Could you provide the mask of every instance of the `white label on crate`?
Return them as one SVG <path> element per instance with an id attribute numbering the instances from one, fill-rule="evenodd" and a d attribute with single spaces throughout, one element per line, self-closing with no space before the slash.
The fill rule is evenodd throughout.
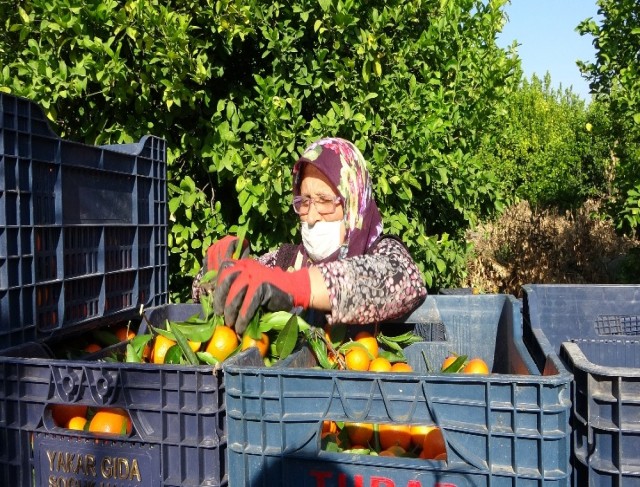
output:
<path id="1" fill-rule="evenodd" d="M 54 436 L 37 434 L 34 439 L 34 463 L 37 485 L 52 487 L 102 487 L 157 486 L 160 482 L 160 449 L 154 446 L 133 444 L 127 442 L 68 436 Z"/>

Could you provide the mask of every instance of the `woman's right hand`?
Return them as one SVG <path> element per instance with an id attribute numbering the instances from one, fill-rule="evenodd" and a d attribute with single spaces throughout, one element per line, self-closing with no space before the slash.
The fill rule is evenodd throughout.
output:
<path id="1" fill-rule="evenodd" d="M 239 242 L 238 238 L 230 235 L 228 235 L 215 242 L 207 249 L 205 265 L 206 265 L 206 271 L 219 270 L 222 263 L 227 260 L 232 260 L 233 255 L 237 248 Z M 244 238 L 240 258 L 248 257 L 249 252 L 249 242 Z"/>

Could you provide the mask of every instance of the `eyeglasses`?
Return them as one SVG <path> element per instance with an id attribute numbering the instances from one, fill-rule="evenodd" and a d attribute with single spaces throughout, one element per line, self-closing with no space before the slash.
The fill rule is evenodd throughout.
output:
<path id="1" fill-rule="evenodd" d="M 305 196 L 295 196 L 293 199 L 293 208 L 296 213 L 302 216 L 307 215 L 310 209 L 311 203 L 313 203 L 317 212 L 321 215 L 325 215 L 334 213 L 336 209 L 336 206 L 342 202 L 342 198 L 339 196 L 321 196 L 318 198 L 312 198 Z"/>

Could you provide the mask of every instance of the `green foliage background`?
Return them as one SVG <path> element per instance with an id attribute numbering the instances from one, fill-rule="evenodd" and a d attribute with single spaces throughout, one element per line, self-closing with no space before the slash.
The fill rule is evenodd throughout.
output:
<path id="1" fill-rule="evenodd" d="M 615 162 L 615 186 L 611 194 L 609 211 L 620 229 L 640 235 L 640 18 L 640 4 L 635 0 L 597 0 L 601 20 L 587 19 L 578 26 L 579 33 L 593 35 L 596 51 L 596 58 L 594 62 L 580 62 L 579 66 L 590 82 L 590 87 L 596 100 L 604 105 L 607 121 L 601 128 L 602 135 L 608 139 Z"/>
<path id="2" fill-rule="evenodd" d="M 18 3 L 0 0 L 0 20 L 5 33 L 0 39 L 0 90 L 36 100 L 46 111 L 61 136 L 91 144 L 129 143 L 148 133 L 167 139 L 169 149 L 170 236 L 170 290 L 175 301 L 188 299 L 191 279 L 198 271 L 204 250 L 213 240 L 244 227 L 256 255 L 299 237 L 296 216 L 290 209 L 291 167 L 306 145 L 322 136 L 339 136 L 355 141 L 369 162 L 387 232 L 403 237 L 423 273 L 429 289 L 455 285 L 461 281 L 470 249 L 464 239 L 464 231 L 521 197 L 543 204 L 573 205 L 577 200 L 616 186 L 606 163 L 611 144 L 616 142 L 608 125 L 605 101 L 592 110 L 571 95 L 550 91 L 548 81 L 523 81 L 515 46 L 504 51 L 494 42 L 505 21 L 503 8 L 507 0 L 296 0 L 292 2 L 253 0 L 28 0 Z M 588 122 L 599 130 L 585 131 Z"/>

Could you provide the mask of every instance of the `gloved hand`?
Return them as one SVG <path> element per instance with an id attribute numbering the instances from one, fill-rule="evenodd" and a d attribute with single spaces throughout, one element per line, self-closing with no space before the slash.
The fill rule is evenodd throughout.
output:
<path id="1" fill-rule="evenodd" d="M 263 265 L 252 259 L 247 258 L 232 262 L 225 262 L 218 274 L 214 304 L 215 312 L 220 315 L 224 313 L 225 323 L 234 327 L 238 333 L 243 333 L 260 305 L 265 307 L 271 311 L 288 311 L 297 306 L 308 307 L 311 293 L 310 279 L 308 269 L 288 272 L 278 268 L 271 268 Z"/>
<path id="2" fill-rule="evenodd" d="M 206 262 L 206 271 L 214 270 L 218 271 L 223 261 L 231 259 L 238 245 L 238 238 L 233 236 L 228 235 L 215 242 L 207 249 Z M 241 254 L 241 258 L 249 256 L 249 242 L 245 239 L 242 244 L 243 249 Z"/>

